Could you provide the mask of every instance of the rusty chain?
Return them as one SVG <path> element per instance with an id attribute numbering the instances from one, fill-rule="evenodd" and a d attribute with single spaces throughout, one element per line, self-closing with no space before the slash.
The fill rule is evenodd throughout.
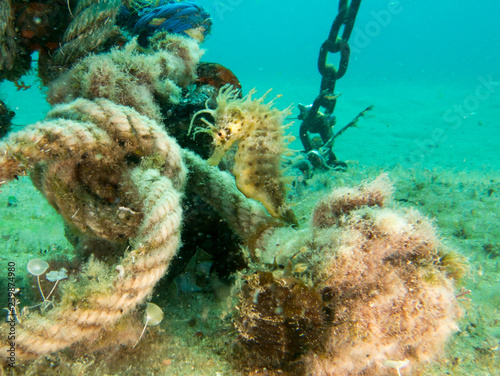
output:
<path id="1" fill-rule="evenodd" d="M 320 93 L 316 98 L 311 106 L 299 118 L 303 121 L 300 127 L 300 137 L 306 151 L 312 150 L 310 142 L 307 138 L 307 132 L 318 127 L 318 122 L 326 122 L 325 126 L 331 128 L 331 124 L 333 117 L 337 97 L 334 93 L 336 81 L 342 77 L 346 72 L 349 60 L 350 50 L 348 43 L 360 5 L 361 0 L 344 0 L 340 0 L 338 13 L 333 23 L 328 37 L 323 43 L 320 49 L 318 61 L 318 69 L 322 77 L 320 89 Z M 333 65 L 327 62 L 329 53 L 340 53 L 340 60 L 338 69 Z M 326 108 L 324 115 L 320 113 L 320 107 Z M 342 26 L 344 26 L 341 38 L 339 33 Z"/>

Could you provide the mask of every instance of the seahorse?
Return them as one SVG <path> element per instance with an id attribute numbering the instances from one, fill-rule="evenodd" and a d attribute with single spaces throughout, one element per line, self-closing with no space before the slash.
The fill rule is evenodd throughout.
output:
<path id="1" fill-rule="evenodd" d="M 223 156 L 233 145 L 237 144 L 238 148 L 235 155 L 233 171 L 238 189 L 248 197 L 260 201 L 272 216 L 293 224 L 297 224 L 296 217 L 286 203 L 286 184 L 281 166 L 281 157 L 289 152 L 288 145 L 294 138 L 285 135 L 285 131 L 291 124 L 283 124 L 286 117 L 292 113 L 290 107 L 282 111 L 274 107 L 274 102 L 263 103 L 270 90 L 261 97 L 256 99 L 251 97 L 257 92 L 254 88 L 244 97 L 240 99 L 240 92 L 231 85 L 227 85 L 221 88 L 216 99 L 217 105 L 215 109 L 206 108 L 195 113 L 190 124 L 190 131 L 197 116 L 204 113 L 209 114 L 215 119 L 213 124 L 204 118 L 200 119 L 208 127 L 197 127 L 194 133 L 209 133 L 213 138 L 214 152 L 207 161 L 210 165 L 218 165 Z"/>

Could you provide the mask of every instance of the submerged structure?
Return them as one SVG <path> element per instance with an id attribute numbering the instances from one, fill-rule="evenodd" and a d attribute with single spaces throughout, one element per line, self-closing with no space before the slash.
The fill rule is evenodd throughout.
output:
<path id="1" fill-rule="evenodd" d="M 41 306 L 19 302 L 9 307 L 9 323 L 0 325 L 3 333 L 15 326 L 15 338 L 5 342 L 1 357 L 5 367 L 27 366 L 36 359 L 69 350 L 78 356 L 94 351 L 134 351 L 138 335 L 131 341 L 130 328 L 143 328 L 138 312 L 162 279 L 185 275 L 177 291 L 202 291 L 197 281 L 189 280 L 203 274 L 212 279 L 210 269 L 225 269 L 225 284 L 233 286 L 229 296 L 231 330 L 226 335 L 232 346 L 228 358 L 235 372 L 301 375 L 387 375 L 391 368 L 405 374 L 437 356 L 456 327 L 459 311 L 453 286 L 464 270 L 463 260 L 443 245 L 430 221 L 415 210 L 401 209 L 390 200 L 394 190 L 386 175 L 356 187 L 337 189 L 319 201 L 305 219 L 298 220 L 287 200 L 287 183 L 281 159 L 288 152 L 285 120 L 289 110 L 280 111 L 262 97 L 254 100 L 252 91 L 242 99 L 240 90 L 199 77 L 201 53 L 198 36 L 211 25 L 203 12 L 196 20 L 197 33 L 184 32 L 188 15 L 200 8 L 163 1 L 149 17 L 139 16 L 147 2 L 130 1 L 127 10 L 140 18 L 134 27 L 147 30 L 147 45 L 134 38 L 115 48 L 106 47 L 113 33 L 103 39 L 100 53 L 73 61 L 47 61 L 48 99 L 54 106 L 44 120 L 10 135 L 0 142 L 0 180 L 2 184 L 28 174 L 35 186 L 62 217 L 67 237 L 75 249 L 75 260 L 80 266 L 59 282 L 50 300 L 44 296 Z M 200 231 L 191 216 L 214 217 L 228 227 L 224 236 L 216 239 L 219 249 L 202 249 L 212 255 L 211 263 L 196 261 L 189 269 L 178 259 L 191 259 L 202 240 L 185 239 L 190 231 L 212 236 L 214 229 Z M 115 2 L 80 0 L 74 14 L 78 15 L 95 6 L 118 10 Z M 169 15 L 184 17 L 182 22 L 161 20 Z M 159 26 L 159 31 L 150 36 L 152 26 Z M 9 295 L 17 302 L 17 289 Z M 156 290 L 157 295 L 167 294 L 166 290 Z"/>

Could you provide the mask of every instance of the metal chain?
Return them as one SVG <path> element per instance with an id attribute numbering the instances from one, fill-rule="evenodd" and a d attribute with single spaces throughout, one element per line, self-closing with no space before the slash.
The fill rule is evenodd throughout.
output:
<path id="1" fill-rule="evenodd" d="M 325 108 L 325 115 L 332 115 L 336 104 L 336 97 L 334 93 L 336 81 L 346 74 L 350 53 L 350 49 L 348 42 L 351 35 L 356 17 L 360 6 L 361 0 L 351 0 L 349 5 L 349 0 L 340 0 L 338 13 L 333 23 L 328 37 L 322 45 L 320 49 L 318 61 L 318 68 L 322 78 L 320 89 L 320 93 L 316 98 L 304 119 L 301 128 L 301 140 L 303 132 L 310 128 L 309 126 L 317 122 L 320 107 Z M 340 61 L 338 69 L 327 61 L 328 53 L 340 53 Z M 342 25 L 344 27 L 341 38 L 338 36 Z"/>

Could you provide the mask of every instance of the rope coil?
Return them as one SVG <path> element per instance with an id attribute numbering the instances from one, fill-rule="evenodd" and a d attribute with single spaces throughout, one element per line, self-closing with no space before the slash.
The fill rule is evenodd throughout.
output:
<path id="1" fill-rule="evenodd" d="M 17 325 L 16 354 L 20 359 L 30 358 L 60 350 L 78 341 L 94 341 L 105 331 L 110 329 L 120 318 L 147 298 L 160 278 L 164 275 L 180 243 L 180 226 L 182 217 L 181 200 L 186 174 L 179 147 L 155 122 L 126 107 L 102 99 L 94 101 L 80 99 L 69 104 L 59 106 L 49 113 L 46 120 L 12 135 L 0 144 L 0 180 L 10 180 L 18 175 L 35 170 L 33 181 L 70 226 L 77 229 L 81 235 L 101 238 L 117 244 L 132 237 L 131 246 L 133 250 L 126 253 L 115 269 L 107 268 L 109 275 L 100 276 L 109 280 L 109 288 L 97 288 L 85 280 L 85 270 L 79 278 L 65 282 L 62 296 L 54 308 L 43 315 L 31 313 Z M 142 169 L 129 162 L 130 154 L 136 152 L 146 155 L 158 155 L 165 162 L 157 169 Z M 130 214 L 125 216 L 117 215 L 120 207 L 131 207 Z M 88 177 L 81 176 L 82 168 L 89 171 Z M 2 351 L 1 358 L 5 357 L 8 352 Z M 111 186 L 120 187 L 110 191 Z"/>

